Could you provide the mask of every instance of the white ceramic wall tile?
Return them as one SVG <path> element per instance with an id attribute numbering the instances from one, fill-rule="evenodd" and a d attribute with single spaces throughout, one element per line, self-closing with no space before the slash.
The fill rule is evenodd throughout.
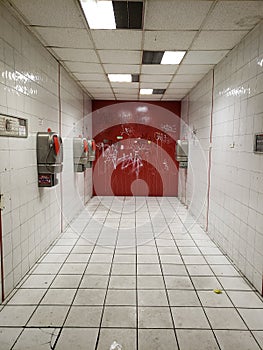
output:
<path id="1" fill-rule="evenodd" d="M 215 76 L 212 142 L 211 184 L 208 232 L 260 292 L 262 288 L 263 262 L 263 214 L 262 210 L 263 188 L 263 155 L 253 153 L 254 132 L 263 132 L 263 54 L 262 50 L 263 34 L 263 22 L 250 32 L 230 54 L 216 66 L 214 72 Z M 208 163 L 210 124 L 212 93 L 212 72 L 209 72 L 206 76 L 190 93 L 182 102 L 182 115 L 181 138 L 188 138 L 190 146 L 189 155 L 189 165 L 187 179 L 183 169 L 180 170 L 179 183 L 179 197 L 186 204 L 202 226 L 205 226 L 207 217 L 206 213 L 207 207 L 206 197 L 208 185 Z"/>
<path id="2" fill-rule="evenodd" d="M 4 195 L 5 207 L 3 211 L 3 236 L 5 291 L 6 295 L 13 289 L 60 232 L 61 188 L 62 184 L 64 219 L 64 227 L 84 205 L 84 174 L 74 174 L 73 169 L 72 146 L 72 138 L 81 134 L 92 136 L 91 123 L 91 105 L 89 100 L 62 68 L 61 71 L 62 136 L 64 143 L 64 169 L 59 186 L 48 189 L 38 188 L 37 181 L 36 152 L 36 132 L 45 131 L 49 127 L 55 131 L 59 131 L 58 68 L 58 63 L 29 32 L 26 28 L 11 15 L 1 3 L 0 8 L 0 66 L 1 70 L 0 85 L 0 113 L 5 113 L 26 118 L 29 124 L 29 134 L 27 139 L 0 138 L 0 192 Z M 87 169 L 85 176 L 90 180 L 85 182 L 85 202 L 90 197 L 92 185 L 91 170 Z M 84 134 L 84 123 L 86 126 Z"/>

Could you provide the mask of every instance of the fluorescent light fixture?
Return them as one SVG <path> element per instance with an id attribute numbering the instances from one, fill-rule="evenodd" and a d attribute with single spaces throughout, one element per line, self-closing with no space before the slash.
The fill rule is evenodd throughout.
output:
<path id="1" fill-rule="evenodd" d="M 132 82 L 132 75 L 130 74 L 108 74 L 108 77 L 111 82 Z"/>
<path id="2" fill-rule="evenodd" d="M 165 51 L 161 61 L 161 64 L 179 64 L 182 60 L 186 52 L 187 51 Z"/>
<path id="3" fill-rule="evenodd" d="M 140 94 L 143 95 L 151 95 L 153 93 L 153 89 L 140 89 Z"/>
<path id="4" fill-rule="evenodd" d="M 93 29 L 116 29 L 116 25 L 112 1 L 94 0 L 80 0 L 81 5 L 88 23 L 90 28 Z"/>

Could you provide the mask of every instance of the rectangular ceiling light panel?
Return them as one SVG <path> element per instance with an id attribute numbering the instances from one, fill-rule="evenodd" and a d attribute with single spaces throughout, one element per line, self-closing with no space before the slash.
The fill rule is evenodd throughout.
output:
<path id="1" fill-rule="evenodd" d="M 102 1 L 92 0 L 80 0 L 81 5 L 88 23 L 89 27 L 92 29 L 116 29 L 116 25 L 112 1 L 106 1 L 100 0 Z"/>
<path id="2" fill-rule="evenodd" d="M 132 75 L 130 74 L 108 74 L 109 80 L 112 82 L 132 82 Z"/>
<path id="3" fill-rule="evenodd" d="M 151 95 L 153 93 L 153 89 L 140 89 L 140 94 L 143 95 Z"/>
<path id="4" fill-rule="evenodd" d="M 184 51 L 165 51 L 162 58 L 161 63 L 162 64 L 180 64 L 186 52 Z"/>

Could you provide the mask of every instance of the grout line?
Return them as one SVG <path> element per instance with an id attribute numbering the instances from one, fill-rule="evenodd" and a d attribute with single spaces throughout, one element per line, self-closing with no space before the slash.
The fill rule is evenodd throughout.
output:
<path id="1" fill-rule="evenodd" d="M 187 266 L 184 261 L 183 257 L 176 243 L 176 239 L 174 238 L 172 234 L 173 240 L 179 252 L 179 256 L 181 257 L 183 264 L 187 272 L 187 275 L 191 282 L 193 286 L 193 290 L 194 290 L 197 297 L 199 301 L 200 305 L 204 313 L 211 330 L 214 336 L 214 338 L 217 344 L 219 349 L 221 349 L 221 348 L 217 339 L 211 323 L 206 313 L 203 305 L 199 296 L 196 288 L 192 280 L 192 277 L 187 268 Z M 183 223 L 179 215 L 176 213 L 177 216 L 181 222 L 186 231 L 190 236 L 192 238 L 191 234 L 189 232 Z M 201 257 L 202 256 L 202 252 L 200 251 L 199 247 L 197 247 L 201 253 Z M 195 241 L 194 244 L 196 244 Z"/>
<path id="2" fill-rule="evenodd" d="M 167 301 L 169 310 L 174 332 L 175 338 L 177 345 L 178 349 L 180 349 L 179 343 L 176 330 L 175 323 L 172 312 L 172 308 L 171 306 L 168 292 L 164 275 L 162 266 L 162 262 L 160 256 L 158 246 L 156 240 L 155 232 L 153 231 L 154 236 L 153 238 L 157 252 L 158 257 L 159 265 L 161 271 L 161 275 L 163 280 L 164 285 L 164 289 L 166 296 Z M 162 208 L 159 204 L 159 208 L 162 213 Z M 149 207 L 147 202 L 148 211 L 150 212 Z M 152 230 L 153 228 L 153 224 L 151 219 Z"/>
<path id="3" fill-rule="evenodd" d="M 102 325 L 103 318 L 105 310 L 106 305 L 106 301 L 108 293 L 111 276 L 113 265 L 116 249 L 117 242 L 119 234 L 117 233 L 115 241 L 115 244 L 113 252 L 112 259 L 109 272 L 107 276 L 108 276 L 108 283 L 107 281 L 106 291 L 102 307 L 100 322 L 98 332 L 95 346 L 95 350 L 99 349 L 98 348 L 98 347 L 100 336 Z M 104 222 L 105 222 L 107 217 L 109 214 L 110 210 L 109 210 L 107 215 L 105 218 Z M 120 226 L 120 222 L 119 220 L 119 224 Z"/>

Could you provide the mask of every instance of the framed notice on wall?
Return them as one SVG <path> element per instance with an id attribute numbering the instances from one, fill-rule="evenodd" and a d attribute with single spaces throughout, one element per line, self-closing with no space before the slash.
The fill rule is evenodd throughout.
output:
<path id="1" fill-rule="evenodd" d="M 254 139 L 254 152 L 257 153 L 263 153 L 263 132 L 261 133 L 259 133 L 255 134 Z"/>
<path id="2" fill-rule="evenodd" d="M 28 123 L 26 119 L 13 116 L 0 114 L 0 136 L 9 137 L 27 138 L 28 136 Z"/>

